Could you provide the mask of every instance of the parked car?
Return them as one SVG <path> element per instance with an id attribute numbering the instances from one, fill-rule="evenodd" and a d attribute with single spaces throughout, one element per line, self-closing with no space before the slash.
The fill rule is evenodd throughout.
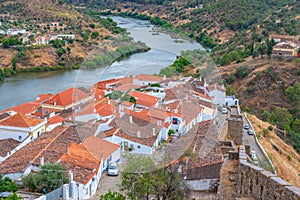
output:
<path id="1" fill-rule="evenodd" d="M 257 158 L 257 155 L 255 151 L 251 151 L 251 159 Z"/>
<path id="2" fill-rule="evenodd" d="M 254 135 L 254 131 L 251 129 L 250 129 L 247 131 L 248 135 Z"/>
<path id="3" fill-rule="evenodd" d="M 222 108 L 221 110 L 222 114 L 227 114 L 228 112 L 227 108 Z"/>
<path id="4" fill-rule="evenodd" d="M 118 176 L 118 166 L 115 164 L 110 164 L 108 168 L 108 170 L 107 174 L 110 176 Z"/>
<path id="5" fill-rule="evenodd" d="M 249 129 L 250 127 L 250 125 L 249 124 L 245 124 L 244 127 L 244 129 Z"/>

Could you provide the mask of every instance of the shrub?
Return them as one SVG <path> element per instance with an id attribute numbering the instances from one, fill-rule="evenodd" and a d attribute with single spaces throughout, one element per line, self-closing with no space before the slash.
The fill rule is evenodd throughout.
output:
<path id="1" fill-rule="evenodd" d="M 268 129 L 269 131 L 273 131 L 273 126 L 269 126 Z"/>
<path id="2" fill-rule="evenodd" d="M 243 78 L 247 76 L 249 73 L 247 66 L 241 66 L 237 68 L 235 76 L 239 78 Z"/>
<path id="3" fill-rule="evenodd" d="M 287 158 L 290 162 L 292 159 L 293 158 L 289 155 L 288 154 Z"/>

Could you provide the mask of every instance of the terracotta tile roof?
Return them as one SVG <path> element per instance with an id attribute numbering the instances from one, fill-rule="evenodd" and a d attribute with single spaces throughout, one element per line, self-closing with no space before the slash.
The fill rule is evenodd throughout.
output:
<path id="1" fill-rule="evenodd" d="M 33 102 L 37 103 L 41 103 L 44 102 L 48 100 L 54 96 L 54 95 L 50 93 L 48 94 L 39 94 L 35 101 Z"/>
<path id="2" fill-rule="evenodd" d="M 41 114 L 40 111 L 42 112 L 42 118 L 49 116 L 49 114 L 53 112 L 58 113 L 62 111 L 58 109 L 50 108 L 40 107 L 36 112 L 32 114 L 33 116 L 40 117 Z"/>
<path id="3" fill-rule="evenodd" d="M 64 107 L 72 104 L 73 103 L 83 99 L 87 98 L 89 95 L 80 90 L 76 88 L 70 88 L 68 89 L 63 91 L 57 94 L 51 98 L 47 101 L 46 100 L 46 104 L 51 104 L 51 105 L 55 102 L 57 106 L 62 106 Z"/>
<path id="4" fill-rule="evenodd" d="M 0 140 L 0 156 L 4 157 L 8 155 L 6 154 L 11 151 L 17 147 L 20 143 L 20 142 L 13 139 L 6 139 L 4 140 Z"/>
<path id="5" fill-rule="evenodd" d="M 122 84 L 116 88 L 115 89 L 115 90 L 124 91 L 128 91 L 133 88 L 141 88 L 141 86 L 140 85 L 130 84 Z"/>
<path id="6" fill-rule="evenodd" d="M 97 105 L 96 109 L 96 113 L 97 113 L 101 116 L 103 117 L 112 115 L 117 112 L 116 108 L 117 109 L 114 105 L 104 104 L 99 104 L 101 105 Z"/>
<path id="7" fill-rule="evenodd" d="M 125 78 L 120 78 L 119 80 L 121 85 L 126 84 L 132 84 L 133 82 L 133 77 L 123 77 Z"/>
<path id="8" fill-rule="evenodd" d="M 156 136 L 152 136 L 147 138 L 140 138 L 127 134 L 127 132 L 124 132 L 124 131 L 120 129 L 116 134 L 118 136 L 122 138 L 127 139 L 134 142 L 145 145 L 151 147 L 153 146 L 157 138 Z"/>
<path id="9" fill-rule="evenodd" d="M 274 46 L 273 45 L 273 49 L 284 49 L 297 50 L 299 47 L 297 44 L 288 42 L 281 42 L 279 43 Z"/>
<path id="10" fill-rule="evenodd" d="M 47 125 L 50 125 L 60 123 L 64 121 L 64 118 L 58 115 L 56 115 L 52 117 L 47 120 Z"/>
<path id="11" fill-rule="evenodd" d="M 141 105 L 149 107 L 153 107 L 159 100 L 159 98 L 149 95 L 148 94 L 136 91 L 131 91 L 129 94 L 134 97 L 135 97 L 136 101 L 136 103 Z"/>
<path id="12" fill-rule="evenodd" d="M 68 148 L 68 153 L 63 154 L 60 158 L 59 161 L 62 165 L 64 165 L 70 170 L 73 172 L 73 177 L 74 181 L 84 184 L 86 184 L 96 173 L 99 169 L 100 163 L 99 159 L 98 159 L 91 154 L 86 147 L 82 144 L 71 143 Z"/>
<path id="13" fill-rule="evenodd" d="M 10 108 L 5 111 L 13 111 L 22 113 L 26 115 L 29 114 L 36 112 L 40 106 L 40 104 L 35 102 L 26 102 L 28 103 L 21 104 Z"/>
<path id="14" fill-rule="evenodd" d="M 97 83 L 92 86 L 92 90 L 96 89 L 94 88 L 103 89 L 108 89 L 107 86 L 107 85 L 116 86 L 118 83 L 119 85 L 119 79 L 111 79 L 107 80 L 101 81 Z"/>
<path id="15" fill-rule="evenodd" d="M 137 75 L 133 78 L 141 81 L 145 81 L 160 82 L 164 80 L 164 79 L 163 77 L 157 76 L 146 74 L 141 74 Z"/>
<path id="16" fill-rule="evenodd" d="M 150 120 L 150 117 L 140 117 L 132 116 L 132 125 L 130 122 L 130 117 L 128 114 L 124 114 L 121 118 L 117 118 L 115 119 L 117 126 L 121 129 L 115 134 L 121 137 L 125 136 L 124 137 L 133 141 L 139 142 L 140 144 L 144 144 L 148 146 L 153 146 L 153 142 L 155 141 L 157 137 L 159 132 L 163 126 L 164 125 L 158 126 L 157 124 Z M 149 118 L 149 121 L 144 120 Z"/>
<path id="17" fill-rule="evenodd" d="M 100 99 L 104 98 L 105 94 L 106 93 L 102 90 L 104 89 L 95 88 L 95 90 L 94 88 L 92 92 L 93 96 L 97 99 L 95 100 L 100 100 Z"/>
<path id="18" fill-rule="evenodd" d="M 201 93 L 191 90 L 190 92 L 193 94 L 194 94 L 200 97 L 204 98 L 208 100 L 212 100 L 213 98 L 211 96 Z"/>
<path id="19" fill-rule="evenodd" d="M 43 120 L 35 118 L 25 115 L 21 113 L 18 113 L 5 119 L 1 121 L 0 120 L 0 125 L 5 126 L 19 127 L 26 128 L 33 127 L 43 122 Z"/>
<path id="20" fill-rule="evenodd" d="M 89 152 L 91 152 L 94 157 L 101 161 L 102 156 L 104 161 L 113 153 L 117 150 L 120 149 L 120 145 L 115 144 L 105 140 L 92 136 L 88 138 L 83 142 L 83 145 L 87 148 Z"/>
<path id="21" fill-rule="evenodd" d="M 32 161 L 33 164 L 38 166 L 40 163 L 40 157 L 44 157 L 45 164 L 47 162 L 53 163 L 57 162 L 63 153 L 65 153 L 71 143 L 80 143 L 86 138 L 82 137 L 81 138 L 81 133 L 78 131 L 76 127 L 68 127 L 64 129 L 64 130 L 61 134 L 50 143 L 48 144 L 46 148 L 45 147 L 38 156 L 33 160 Z"/>
<path id="22" fill-rule="evenodd" d="M 126 101 L 125 101 L 120 104 L 127 107 L 133 106 L 131 105 L 134 105 L 134 103 Z"/>
<path id="23" fill-rule="evenodd" d="M 43 151 L 47 145 L 55 140 L 56 137 L 64 131 L 64 128 L 60 127 L 58 127 L 51 131 L 52 132 L 47 132 L 45 133 L 34 141 L 28 144 L 27 145 L 16 152 L 7 159 L 3 161 L 0 165 L 0 173 L 5 174 L 15 173 L 20 172 L 24 172 L 25 169 L 29 166 L 29 162 L 31 161 Z"/>

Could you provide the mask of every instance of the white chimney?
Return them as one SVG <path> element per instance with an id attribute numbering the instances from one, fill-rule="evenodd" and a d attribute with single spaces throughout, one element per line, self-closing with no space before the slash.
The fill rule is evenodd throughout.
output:
<path id="1" fill-rule="evenodd" d="M 132 124 L 133 122 L 133 120 L 132 116 L 129 116 L 129 123 Z"/>
<path id="2" fill-rule="evenodd" d="M 40 160 L 40 165 L 44 165 L 44 157 L 41 157 Z"/>
<path id="3" fill-rule="evenodd" d="M 141 131 L 137 131 L 137 137 L 140 138 L 141 137 L 140 132 Z"/>
<path id="4" fill-rule="evenodd" d="M 169 112 L 171 111 L 170 107 L 166 107 L 166 111 Z"/>
<path id="5" fill-rule="evenodd" d="M 155 128 L 153 128 L 153 136 L 155 136 L 156 135 L 155 130 Z"/>
<path id="6" fill-rule="evenodd" d="M 108 99 L 108 105 L 110 105 L 111 101 L 110 103 L 110 99 Z"/>

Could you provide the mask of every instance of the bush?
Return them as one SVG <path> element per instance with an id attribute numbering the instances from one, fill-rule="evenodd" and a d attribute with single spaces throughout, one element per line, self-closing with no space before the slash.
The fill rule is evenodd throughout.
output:
<path id="1" fill-rule="evenodd" d="M 247 66 L 241 66 L 237 68 L 235 76 L 239 78 L 243 78 L 247 76 L 249 73 Z"/>
<path id="2" fill-rule="evenodd" d="M 273 131 L 273 126 L 269 126 L 268 129 L 269 131 Z"/>
<path id="3" fill-rule="evenodd" d="M 52 191 L 60 187 L 60 186 L 69 182 L 67 169 L 59 164 L 55 163 L 55 164 L 46 163 L 45 165 L 41 166 L 41 170 L 37 173 L 31 174 L 22 179 L 24 186 L 28 187 L 30 191 L 35 192 L 45 192 L 47 193 Z M 59 180 L 61 181 L 56 181 Z"/>
<path id="4" fill-rule="evenodd" d="M 60 57 L 67 52 L 66 51 L 66 50 L 62 48 L 59 48 L 57 52 L 58 56 Z"/>
<path id="5" fill-rule="evenodd" d="M 287 158 L 290 162 L 292 159 L 293 158 L 289 155 L 288 154 Z"/>

